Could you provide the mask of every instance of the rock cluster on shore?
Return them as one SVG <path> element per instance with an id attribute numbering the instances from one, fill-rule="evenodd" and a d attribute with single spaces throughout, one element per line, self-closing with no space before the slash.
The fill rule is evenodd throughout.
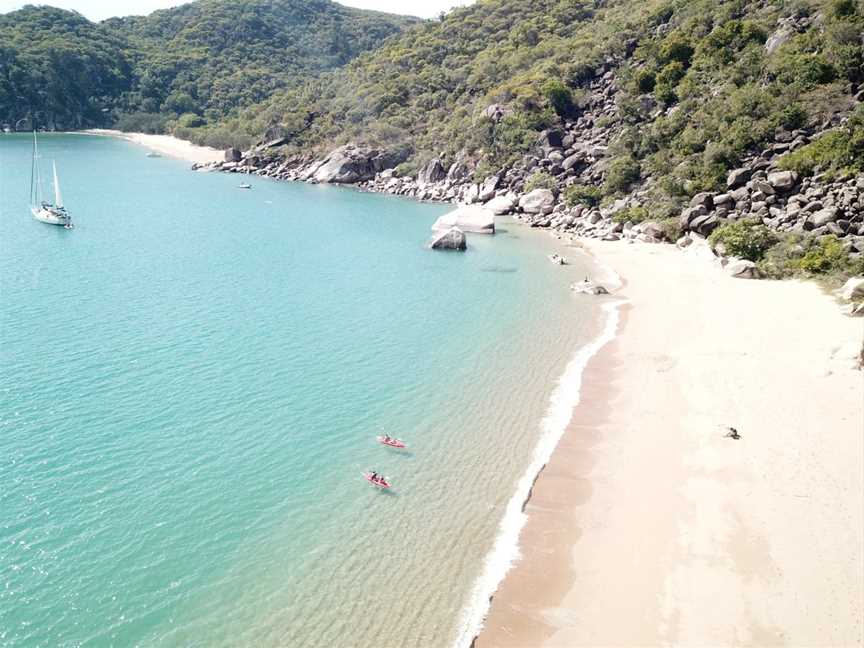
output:
<path id="1" fill-rule="evenodd" d="M 650 176 L 628 194 L 602 207 L 567 203 L 564 196 L 569 186 L 598 187 L 607 179 L 609 144 L 621 128 L 616 100 L 617 82 L 611 60 L 586 86 L 578 118 L 563 121 L 561 127 L 548 129 L 539 134 L 532 153 L 484 178 L 477 178 L 475 160 L 464 150 L 453 156 L 441 154 L 425 162 L 415 175 L 400 175 L 396 170 L 405 157 L 372 147 L 347 144 L 322 157 L 309 154 L 285 156 L 278 153 L 279 139 L 243 152 L 229 148 L 223 161 L 198 168 L 309 182 L 350 184 L 364 190 L 462 205 L 438 221 L 433 229 L 447 231 L 455 227 L 462 233 L 494 233 L 494 216 L 511 215 L 531 226 L 583 237 L 613 240 L 653 242 L 668 241 L 685 248 L 695 237 L 705 237 L 722 224 L 743 219 L 757 221 L 778 232 L 795 232 L 838 236 L 851 256 L 864 255 L 864 177 L 836 181 L 822 174 L 801 179 L 796 172 L 780 168 L 780 157 L 809 143 L 817 133 L 810 130 L 776 130 L 772 143 L 728 174 L 725 191 L 697 193 L 679 215 L 677 229 L 653 220 L 628 220 L 632 210 L 642 207 Z M 759 272 L 752 262 L 730 258 L 725 270 L 733 277 L 756 278 Z M 638 110 L 655 117 L 663 112 L 650 95 L 642 96 Z M 493 103 L 483 113 L 493 121 L 505 118 L 510 108 Z M 530 179 L 539 172 L 552 183 L 531 187 Z"/>

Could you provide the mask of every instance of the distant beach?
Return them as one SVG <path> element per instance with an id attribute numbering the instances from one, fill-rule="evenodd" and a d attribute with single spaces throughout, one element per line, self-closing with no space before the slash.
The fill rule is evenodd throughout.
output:
<path id="1" fill-rule="evenodd" d="M 199 146 L 187 141 L 168 135 L 158 135 L 139 133 L 130 133 L 108 129 L 89 129 L 82 132 L 89 134 L 116 137 L 135 143 L 150 149 L 162 155 L 201 164 L 221 160 L 223 156 L 223 152 L 209 147 Z"/>
<path id="2" fill-rule="evenodd" d="M 864 376 L 854 365 L 862 336 L 861 321 L 844 317 L 815 283 L 751 281 L 729 278 L 712 262 L 668 246 L 587 242 L 590 252 L 622 274 L 625 284 L 619 294 L 629 302 L 622 312 L 621 333 L 587 365 L 582 397 L 565 436 L 534 486 L 520 543 L 522 557 L 497 590 L 476 648 L 542 646 L 720 646 L 809 645 L 856 646 L 862 644 L 862 580 Z M 726 436 L 733 426 L 741 438 Z"/>

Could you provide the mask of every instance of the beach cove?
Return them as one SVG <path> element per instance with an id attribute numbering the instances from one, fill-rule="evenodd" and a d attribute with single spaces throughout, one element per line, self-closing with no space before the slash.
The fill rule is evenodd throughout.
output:
<path id="1" fill-rule="evenodd" d="M 458 645 L 490 646 L 701 645 L 864 645 L 864 374 L 860 369 L 864 324 L 840 314 L 835 299 L 812 282 L 754 282 L 730 277 L 703 244 L 682 252 L 670 246 L 585 240 L 574 244 L 597 261 L 596 271 L 616 295 L 605 303 L 608 329 L 589 348 L 570 392 L 560 385 L 552 400 L 568 402 L 559 415 L 570 422 L 561 441 L 545 437 L 511 504 L 515 511 L 502 522 L 502 531 L 463 618 Z M 490 617 L 482 619 L 491 592 L 495 592 Z M 486 629 L 474 640 L 473 633 L 482 622 Z M 621 624 L 622 610 L 634 621 Z M 518 567 L 507 572 L 518 555 Z"/>

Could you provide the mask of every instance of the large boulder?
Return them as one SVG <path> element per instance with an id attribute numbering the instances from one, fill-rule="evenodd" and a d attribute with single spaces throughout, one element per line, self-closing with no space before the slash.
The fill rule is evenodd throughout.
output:
<path id="1" fill-rule="evenodd" d="M 584 151 L 580 150 L 567 157 L 562 161 L 561 165 L 564 170 L 567 171 L 581 164 L 585 161 L 586 157 L 586 153 Z"/>
<path id="2" fill-rule="evenodd" d="M 486 202 L 493 198 L 500 182 L 500 176 L 496 174 L 485 179 L 480 185 L 478 197 L 479 202 Z"/>
<path id="3" fill-rule="evenodd" d="M 853 277 L 848 279 L 839 292 L 841 298 L 847 301 L 860 301 L 864 300 L 864 277 Z"/>
<path id="4" fill-rule="evenodd" d="M 689 229 L 698 233 L 703 236 L 708 236 L 719 226 L 720 222 L 716 214 L 712 214 L 699 215 L 690 222 Z"/>
<path id="5" fill-rule="evenodd" d="M 494 234 L 495 230 L 494 217 L 495 213 L 481 205 L 464 205 L 442 216 L 436 220 L 432 227 L 434 231 L 446 230 L 456 227 L 465 232 L 475 233 Z"/>
<path id="6" fill-rule="evenodd" d="M 347 144 L 332 151 L 314 170 L 310 178 L 318 182 L 339 184 L 360 182 L 372 179 L 377 173 L 392 165 L 401 161 L 378 150 Z"/>
<path id="7" fill-rule="evenodd" d="M 838 219 L 838 209 L 834 207 L 827 207 L 817 211 L 809 216 L 806 222 L 807 226 L 814 229 L 824 226 Z"/>
<path id="8" fill-rule="evenodd" d="M 743 259 L 732 259 L 725 267 L 727 274 L 735 278 L 750 279 L 757 279 L 761 276 L 755 263 L 751 261 Z"/>
<path id="9" fill-rule="evenodd" d="M 519 207 L 523 212 L 531 214 L 548 214 L 553 211 L 555 204 L 555 196 L 551 190 L 544 188 L 538 188 L 522 196 L 519 201 Z"/>
<path id="10" fill-rule="evenodd" d="M 453 184 L 461 182 L 468 178 L 472 171 L 470 159 L 465 150 L 460 150 L 457 154 L 455 160 L 448 170 L 446 178 L 449 182 Z"/>
<path id="11" fill-rule="evenodd" d="M 553 128 L 542 131 L 537 140 L 537 145 L 547 153 L 555 149 L 560 149 L 563 143 L 564 133 L 560 130 L 556 128 Z"/>
<path id="12" fill-rule="evenodd" d="M 494 197 L 483 206 L 487 209 L 491 211 L 496 215 L 500 215 L 507 214 L 512 212 L 517 203 L 516 195 L 509 193 Z"/>
<path id="13" fill-rule="evenodd" d="M 708 192 L 701 192 L 693 196 L 689 205 L 692 207 L 704 206 L 705 210 L 709 212 L 714 208 L 714 195 Z"/>
<path id="14" fill-rule="evenodd" d="M 423 186 L 441 181 L 445 178 L 447 174 L 439 158 L 434 158 L 421 168 L 418 174 L 417 180 L 420 185 Z"/>
<path id="15" fill-rule="evenodd" d="M 727 177 L 727 188 L 732 189 L 742 186 L 748 182 L 752 175 L 752 170 L 747 168 L 740 168 L 731 171 Z"/>
<path id="16" fill-rule="evenodd" d="M 224 161 L 231 163 L 239 162 L 242 158 L 242 154 L 240 150 L 236 148 L 232 147 L 225 150 L 224 155 Z"/>
<path id="17" fill-rule="evenodd" d="M 499 122 L 505 117 L 514 113 L 514 110 L 508 106 L 496 103 L 488 106 L 483 111 L 483 116 L 488 118 L 494 122 Z"/>
<path id="18" fill-rule="evenodd" d="M 767 181 L 775 190 L 783 192 L 791 190 L 796 184 L 798 180 L 798 176 L 796 172 L 792 171 L 776 171 L 768 174 Z"/>
<path id="19" fill-rule="evenodd" d="M 467 249 L 467 243 L 465 234 L 458 227 L 451 227 L 451 228 L 437 232 L 430 243 L 430 249 L 445 249 L 463 251 Z"/>

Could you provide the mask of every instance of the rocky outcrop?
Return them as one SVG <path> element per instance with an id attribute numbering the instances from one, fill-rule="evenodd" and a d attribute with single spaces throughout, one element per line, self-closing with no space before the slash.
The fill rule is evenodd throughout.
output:
<path id="1" fill-rule="evenodd" d="M 550 189 L 538 188 L 522 196 L 519 201 L 519 208 L 524 212 L 530 214 L 548 214 L 552 212 L 555 206 L 555 198 L 554 194 Z"/>
<path id="2" fill-rule="evenodd" d="M 839 292 L 839 296 L 846 301 L 860 301 L 864 302 L 864 277 L 853 277 L 848 279 Z"/>
<path id="3" fill-rule="evenodd" d="M 495 234 L 494 212 L 480 205 L 464 205 L 442 216 L 433 223 L 432 229 L 437 231 L 457 227 L 465 232 L 488 234 Z"/>
<path id="4" fill-rule="evenodd" d="M 340 184 L 355 183 L 371 179 L 378 173 L 394 163 L 394 159 L 382 151 L 348 144 L 331 152 L 309 176 L 317 182 Z"/>
<path id="5" fill-rule="evenodd" d="M 751 261 L 742 259 L 731 259 L 725 267 L 726 273 L 732 277 L 746 279 L 757 279 L 761 276 L 755 263 Z"/>
<path id="6" fill-rule="evenodd" d="M 511 213 L 515 207 L 518 201 L 516 195 L 511 193 L 507 193 L 498 195 L 487 202 L 484 206 L 487 209 L 491 211 L 496 215 L 502 215 Z"/>
<path id="7" fill-rule="evenodd" d="M 225 150 L 224 155 L 224 162 L 234 163 L 239 162 L 242 158 L 242 154 L 240 150 L 232 147 Z"/>
<path id="8" fill-rule="evenodd" d="M 452 250 L 463 251 L 467 249 L 467 243 L 465 234 L 458 227 L 453 227 L 436 233 L 433 237 L 429 245 L 431 249 L 442 250 Z"/>
<path id="9" fill-rule="evenodd" d="M 446 177 L 446 172 L 439 158 L 435 158 L 430 161 L 419 171 L 417 180 L 420 185 L 424 186 L 438 182 Z"/>

